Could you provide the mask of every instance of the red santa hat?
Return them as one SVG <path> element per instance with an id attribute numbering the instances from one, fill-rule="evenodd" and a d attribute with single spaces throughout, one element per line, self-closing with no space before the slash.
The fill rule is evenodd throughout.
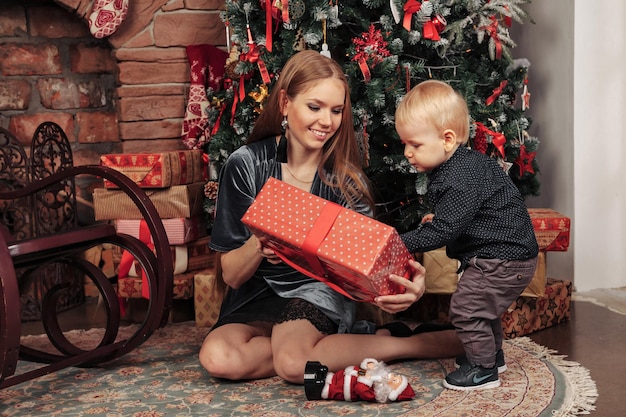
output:
<path id="1" fill-rule="evenodd" d="M 412 399 L 415 395 L 415 393 L 410 385 L 409 386 L 408 379 L 404 376 L 400 376 L 401 382 L 396 388 L 391 390 L 388 395 L 389 401 L 399 401 L 408 400 Z"/>

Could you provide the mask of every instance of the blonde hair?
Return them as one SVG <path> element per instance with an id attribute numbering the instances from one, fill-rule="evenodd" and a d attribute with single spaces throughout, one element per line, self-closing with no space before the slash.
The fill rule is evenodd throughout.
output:
<path id="1" fill-rule="evenodd" d="M 469 136 L 469 126 L 470 122 L 469 111 L 465 99 L 447 83 L 436 80 L 427 80 L 418 84 L 405 95 L 396 109 L 395 118 L 396 124 L 407 124 L 418 119 L 423 122 L 430 122 L 435 127 L 442 132 L 447 129 L 453 130 L 457 136 L 457 143 L 462 144 L 467 143 Z"/>
<path id="2" fill-rule="evenodd" d="M 290 58 L 283 67 L 266 103 L 263 111 L 257 119 L 247 143 L 252 143 L 272 136 L 281 135 L 281 123 L 283 119 L 280 102 L 280 92 L 284 91 L 288 97 L 292 98 L 305 92 L 317 83 L 327 79 L 338 79 L 344 87 L 345 93 L 345 99 L 341 125 L 333 137 L 325 144 L 319 169 L 321 179 L 326 183 L 337 188 L 350 207 L 356 206 L 358 201 L 365 200 L 372 209 L 374 205 L 369 182 L 362 168 L 362 158 L 360 154 L 354 131 L 352 108 L 348 82 L 342 68 L 335 60 L 328 58 L 313 50 L 306 50 L 297 53 Z M 334 182 L 328 183 L 329 179 L 324 171 L 329 171 Z"/>

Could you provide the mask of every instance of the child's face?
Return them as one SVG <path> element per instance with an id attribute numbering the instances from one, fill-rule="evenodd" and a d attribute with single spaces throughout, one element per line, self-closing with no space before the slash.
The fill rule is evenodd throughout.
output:
<path id="1" fill-rule="evenodd" d="M 449 158 L 449 151 L 444 133 L 439 131 L 430 123 L 418 120 L 405 123 L 396 123 L 396 129 L 404 146 L 404 155 L 412 166 L 419 172 L 428 172 L 436 168 Z"/>

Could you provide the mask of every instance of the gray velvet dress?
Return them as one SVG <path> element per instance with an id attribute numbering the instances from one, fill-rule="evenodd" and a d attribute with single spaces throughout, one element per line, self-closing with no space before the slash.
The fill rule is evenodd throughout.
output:
<path id="1" fill-rule="evenodd" d="M 336 292 L 323 283 L 304 275 L 283 263 L 274 266 L 264 259 L 254 275 L 238 289 L 229 288 L 221 306 L 220 316 L 213 329 L 227 323 L 244 323 L 254 321 L 262 321 L 277 322 L 288 300 L 295 298 L 303 299 L 312 304 L 336 325 L 339 333 L 350 332 L 354 323 L 356 310 L 355 302 Z M 211 249 L 220 252 L 227 252 L 240 247 L 248 240 L 252 234 L 240 219 L 270 176 L 282 180 L 281 164 L 276 159 L 276 141 L 273 137 L 248 145 L 242 146 L 231 154 L 223 168 L 220 177 L 214 224 L 210 244 Z M 309 191 L 313 194 L 346 207 L 344 199 L 316 175 Z M 371 208 L 363 202 L 356 210 L 362 214 L 372 216 Z"/>

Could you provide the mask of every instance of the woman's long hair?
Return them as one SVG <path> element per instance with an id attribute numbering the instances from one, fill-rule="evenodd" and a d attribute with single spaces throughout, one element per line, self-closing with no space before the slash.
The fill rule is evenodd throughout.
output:
<path id="1" fill-rule="evenodd" d="M 325 143 L 322 153 L 322 159 L 318 170 L 320 178 L 329 185 L 338 189 L 350 207 L 355 207 L 357 202 L 364 200 L 373 208 L 374 204 L 367 178 L 362 169 L 362 158 L 360 154 L 355 136 L 349 86 L 347 79 L 340 65 L 332 59 L 328 58 L 313 50 L 306 50 L 293 55 L 287 62 L 280 73 L 264 107 L 263 111 L 256 120 L 255 125 L 247 143 L 252 143 L 263 139 L 281 134 L 281 122 L 283 118 L 281 111 L 280 92 L 284 91 L 288 97 L 292 98 L 306 91 L 319 82 L 328 79 L 337 79 L 344 85 L 345 93 L 345 100 L 340 127 L 333 137 Z"/>

